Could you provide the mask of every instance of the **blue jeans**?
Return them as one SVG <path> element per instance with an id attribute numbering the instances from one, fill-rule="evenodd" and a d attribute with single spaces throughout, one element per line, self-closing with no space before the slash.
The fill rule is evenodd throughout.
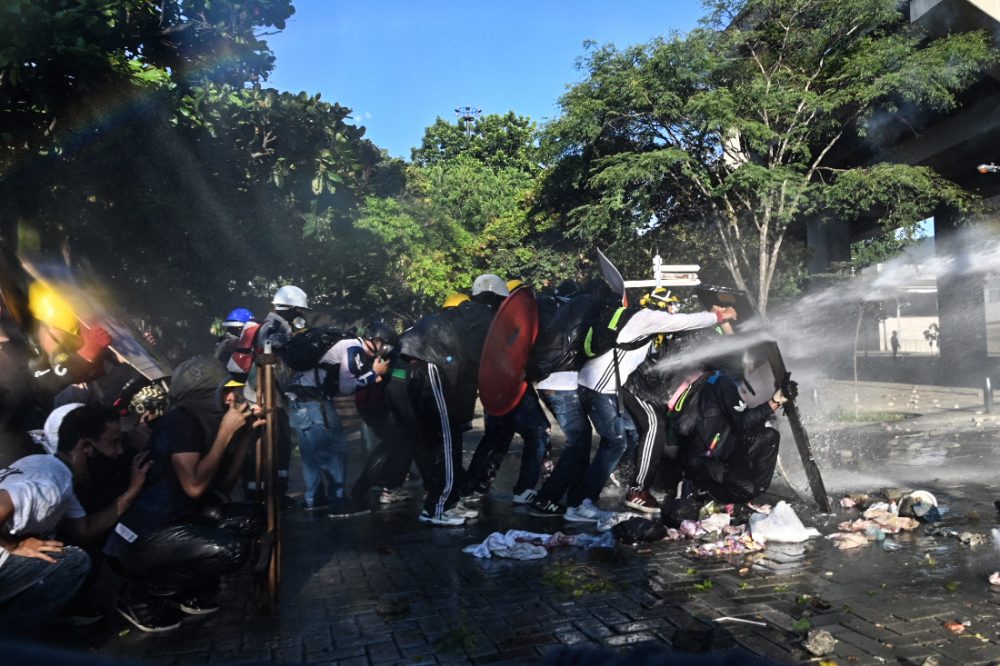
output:
<path id="1" fill-rule="evenodd" d="M 484 492 L 488 491 L 508 451 L 515 433 L 520 434 L 524 442 L 519 476 L 513 488 L 514 495 L 536 487 L 540 475 L 541 465 L 550 441 L 550 424 L 541 407 L 535 390 L 530 386 L 519 404 L 510 412 L 503 416 L 485 415 L 485 432 L 469 465 L 465 493 L 475 491 Z"/>
<path id="2" fill-rule="evenodd" d="M 291 427 L 296 431 L 302 460 L 304 478 L 306 487 L 304 497 L 307 506 L 313 506 L 322 481 L 321 472 L 325 471 L 329 474 L 332 485 L 329 492 L 331 499 L 345 497 L 344 485 L 346 473 L 347 439 L 339 416 L 329 401 L 309 400 L 311 401 L 290 401 L 287 407 Z"/>
<path id="3" fill-rule="evenodd" d="M 571 489 L 567 499 L 567 506 L 577 506 L 585 499 L 589 499 L 596 503 L 603 488 L 627 447 L 625 428 L 625 411 L 619 412 L 616 395 L 599 393 L 583 386 L 578 386 L 577 391 L 582 408 L 593 424 L 595 430 L 601 438 L 597 452 L 587 469 L 582 482 L 578 488 Z"/>
<path id="4" fill-rule="evenodd" d="M 70 600 L 82 584 L 91 567 L 91 559 L 81 548 L 67 546 L 59 553 L 49 553 L 57 560 L 54 564 L 35 558 L 10 555 L 0 568 L 0 635 L 18 636 L 34 631 L 55 618 L 59 612 Z"/>
<path id="5" fill-rule="evenodd" d="M 589 462 L 592 433 L 591 427 L 580 401 L 576 390 L 540 390 L 539 394 L 542 400 L 555 417 L 567 439 L 554 469 L 539 491 L 538 501 L 543 502 L 548 501 L 559 502 L 568 489 L 573 495 L 582 481 Z"/>

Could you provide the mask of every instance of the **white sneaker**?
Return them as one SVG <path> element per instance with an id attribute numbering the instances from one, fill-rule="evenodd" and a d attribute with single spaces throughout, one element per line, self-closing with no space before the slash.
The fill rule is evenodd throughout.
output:
<path id="1" fill-rule="evenodd" d="M 424 509 L 418 517 L 419 522 L 442 526 L 459 526 L 464 525 L 466 518 L 453 514 L 451 510 L 433 516 Z"/>
<path id="2" fill-rule="evenodd" d="M 413 494 L 401 488 L 395 488 L 391 489 L 387 488 L 383 488 L 380 493 L 378 500 L 380 504 L 386 505 L 406 501 L 413 498 Z"/>
<path id="3" fill-rule="evenodd" d="M 537 495 L 537 491 L 529 488 L 518 494 L 514 495 L 512 500 L 514 505 L 524 505 L 531 504 L 535 499 Z"/>
<path id="4" fill-rule="evenodd" d="M 449 513 L 450 512 L 456 515 L 461 516 L 466 519 L 473 519 L 479 517 L 479 511 L 466 505 L 461 499 L 455 506 L 445 513 Z"/>
<path id="5" fill-rule="evenodd" d="M 476 504 L 482 501 L 486 494 L 482 492 L 478 491 L 473 491 L 468 494 L 461 497 L 460 501 L 466 505 L 471 504 Z"/>
<path id="6" fill-rule="evenodd" d="M 590 522 L 595 523 L 611 513 L 602 510 L 598 507 L 589 499 L 585 499 L 579 506 L 567 508 L 564 519 L 571 522 Z"/>

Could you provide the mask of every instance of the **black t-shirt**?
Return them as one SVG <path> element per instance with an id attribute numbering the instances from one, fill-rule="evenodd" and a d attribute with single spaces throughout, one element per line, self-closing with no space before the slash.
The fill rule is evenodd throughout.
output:
<path id="1" fill-rule="evenodd" d="M 175 473 L 171 459 L 174 454 L 193 452 L 201 454 L 205 452 L 205 437 L 201 426 L 195 417 L 183 409 L 174 409 L 155 421 L 149 447 L 152 464 L 145 486 L 136 501 L 122 517 L 119 524 L 125 528 L 116 527 L 105 548 L 105 552 L 112 555 L 120 554 L 126 548 L 130 538 L 129 531 L 139 537 L 143 537 L 166 526 L 181 522 L 196 513 L 198 502 L 185 493 Z"/>

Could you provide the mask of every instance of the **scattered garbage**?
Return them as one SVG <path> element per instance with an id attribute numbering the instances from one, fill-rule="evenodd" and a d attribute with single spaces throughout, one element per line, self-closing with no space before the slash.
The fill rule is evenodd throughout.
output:
<path id="1" fill-rule="evenodd" d="M 954 620 L 950 620 L 943 623 L 943 627 L 950 632 L 959 635 L 965 632 L 967 626 L 961 622 Z"/>
<path id="2" fill-rule="evenodd" d="M 990 584 L 996 586 L 1000 586 L 1000 571 L 991 574 L 988 579 Z"/>
<path id="3" fill-rule="evenodd" d="M 768 515 L 758 513 L 751 516 L 749 521 L 750 531 L 755 541 L 762 542 L 772 541 L 786 543 L 800 543 L 818 535 L 818 531 L 813 528 L 806 528 L 790 506 L 785 501 L 780 501 Z"/>
<path id="4" fill-rule="evenodd" d="M 613 529 L 616 525 L 634 518 L 638 518 L 647 519 L 645 515 L 633 512 L 602 512 L 597 521 L 596 528 L 599 532 L 606 532 Z"/>
<path id="5" fill-rule="evenodd" d="M 463 548 L 463 552 L 470 554 L 478 558 L 490 558 L 494 556 L 504 558 L 521 560 L 540 559 L 546 557 L 549 549 L 562 546 L 572 546 L 586 549 L 597 548 L 611 548 L 615 546 L 615 540 L 611 532 L 598 535 L 585 534 L 567 535 L 557 532 L 553 534 L 536 533 L 519 530 L 509 530 L 505 533 L 497 532 L 491 533 L 481 544 L 474 544 Z"/>
<path id="6" fill-rule="evenodd" d="M 974 548 L 984 544 L 987 542 L 987 538 L 984 534 L 968 532 L 963 532 L 958 535 L 960 542 Z"/>
<path id="7" fill-rule="evenodd" d="M 760 627 L 766 627 L 768 626 L 766 622 L 737 617 L 725 616 L 712 620 L 717 623 L 732 623 L 745 624 Z"/>
<path id="8" fill-rule="evenodd" d="M 611 533 L 617 541 L 624 544 L 633 545 L 643 542 L 651 542 L 663 540 L 667 535 L 667 530 L 661 523 L 652 521 L 643 517 L 632 517 L 617 524 L 611 529 Z"/>
<path id="9" fill-rule="evenodd" d="M 668 501 L 663 508 L 661 514 L 661 520 L 667 528 L 678 529 L 683 521 L 697 521 L 699 517 L 699 513 L 701 506 L 697 500 L 691 498 L 689 499 L 673 499 Z"/>
<path id="10" fill-rule="evenodd" d="M 820 657 L 832 654 L 835 649 L 837 641 L 829 631 L 822 629 L 814 629 L 808 633 L 803 645 L 808 652 L 816 657 Z"/>

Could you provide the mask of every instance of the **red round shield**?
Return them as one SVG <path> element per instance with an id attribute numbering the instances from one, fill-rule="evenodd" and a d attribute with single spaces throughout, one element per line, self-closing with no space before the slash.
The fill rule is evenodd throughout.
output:
<path id="1" fill-rule="evenodd" d="M 487 335 L 481 356 L 478 381 L 480 399 L 487 413 L 494 416 L 503 416 L 515 408 L 526 392 L 525 370 L 529 356 L 538 333 L 538 312 L 534 294 L 530 288 L 520 287 L 504 300 L 494 317 Z"/>

